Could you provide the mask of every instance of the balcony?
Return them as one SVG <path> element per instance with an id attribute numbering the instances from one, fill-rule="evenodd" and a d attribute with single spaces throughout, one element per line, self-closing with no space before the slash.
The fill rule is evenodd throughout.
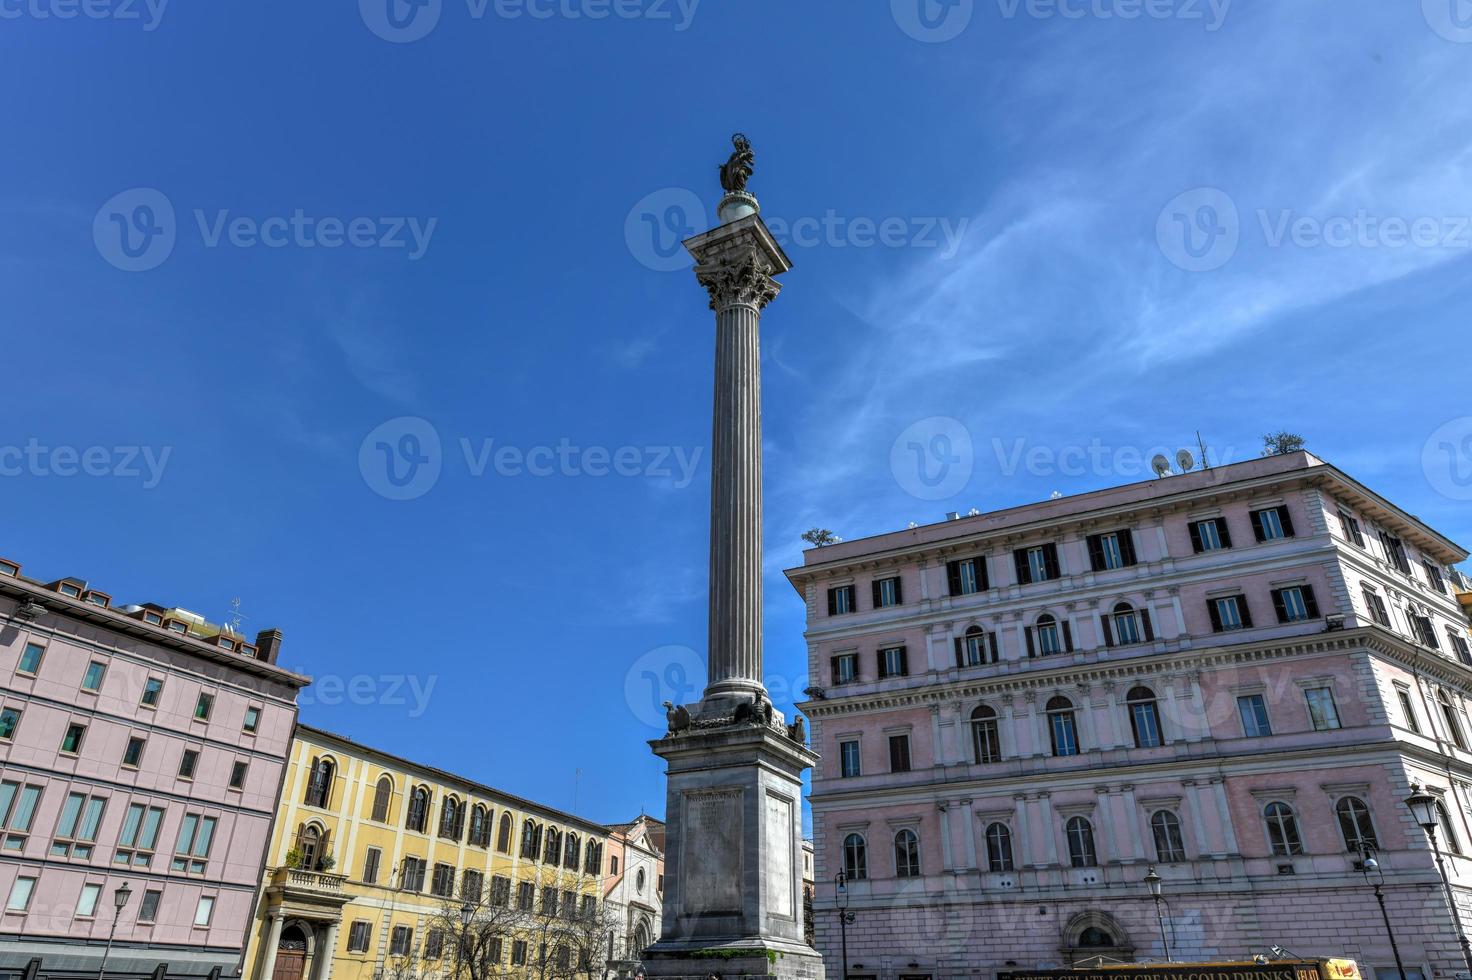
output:
<path id="1" fill-rule="evenodd" d="M 312 921 L 332 921 L 341 919 L 341 910 L 353 897 L 345 887 L 347 876 L 280 866 L 269 873 L 266 895 L 268 908 L 275 914 L 297 915 Z"/>
<path id="2" fill-rule="evenodd" d="M 323 895 L 342 895 L 346 876 L 286 867 L 276 868 L 272 876 L 272 884 L 291 890 L 301 890 Z"/>

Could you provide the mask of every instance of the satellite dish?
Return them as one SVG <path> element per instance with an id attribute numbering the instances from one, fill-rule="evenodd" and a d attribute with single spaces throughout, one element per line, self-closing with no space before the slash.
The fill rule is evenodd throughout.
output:
<path id="1" fill-rule="evenodd" d="M 1194 469 L 1196 462 L 1191 453 L 1185 449 L 1181 449 L 1176 455 L 1176 462 L 1178 467 L 1183 473 Z"/>
<path id="2" fill-rule="evenodd" d="M 1162 478 L 1171 472 L 1170 462 L 1163 454 L 1156 454 L 1152 460 L 1152 468 L 1157 476 Z"/>

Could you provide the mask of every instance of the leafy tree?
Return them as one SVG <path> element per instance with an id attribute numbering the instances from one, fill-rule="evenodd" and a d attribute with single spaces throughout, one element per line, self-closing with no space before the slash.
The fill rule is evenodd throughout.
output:
<path id="1" fill-rule="evenodd" d="M 1306 444 L 1305 440 L 1301 435 L 1283 430 L 1278 432 L 1264 435 L 1262 456 L 1266 457 L 1270 456 L 1287 454 L 1304 450 Z"/>
<path id="2" fill-rule="evenodd" d="M 813 528 L 801 535 L 802 539 L 816 547 L 820 547 L 833 544 L 840 540 L 832 531 L 825 529 Z"/>

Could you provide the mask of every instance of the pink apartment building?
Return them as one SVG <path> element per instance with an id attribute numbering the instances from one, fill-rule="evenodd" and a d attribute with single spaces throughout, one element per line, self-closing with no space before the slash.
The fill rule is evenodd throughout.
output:
<path id="1" fill-rule="evenodd" d="M 238 974 L 297 712 L 295 695 L 308 680 L 276 666 L 282 635 L 269 629 L 252 641 L 182 610 L 153 605 L 114 607 L 108 595 L 72 578 L 44 584 L 22 576 L 16 563 L 0 561 L 0 900 L 0 976 L 17 976 L 39 957 L 42 977 L 98 976 L 113 926 L 116 936 L 106 958 L 107 975 L 145 975 L 164 964 L 168 977 Z"/>
<path id="2" fill-rule="evenodd" d="M 823 760 L 812 778 L 818 944 L 832 977 L 843 975 L 834 877 L 843 870 L 854 923 L 847 928 L 849 976 L 869 980 L 944 980 L 1107 957 L 1194 960 L 1249 957 L 1279 945 L 1292 953 L 1350 955 L 1378 980 L 1395 977 L 1394 957 L 1361 855 L 1372 847 L 1408 977 L 1453 977 L 1464 962 L 1427 839 L 1402 801 L 1418 783 L 1442 800 L 1441 841 L 1464 921 L 1472 926 L 1472 739 L 1466 709 L 1472 686 L 1467 620 L 1447 581 L 1468 552 L 1331 465 L 1296 452 L 811 549 L 788 577 L 807 604 L 810 700 L 802 705 Z M 1152 865 L 1163 880 L 1160 916 L 1143 879 Z"/>

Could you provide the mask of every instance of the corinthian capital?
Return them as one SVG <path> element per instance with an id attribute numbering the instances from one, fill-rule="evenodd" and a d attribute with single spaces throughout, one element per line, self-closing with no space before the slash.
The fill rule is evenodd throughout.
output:
<path id="1" fill-rule="evenodd" d="M 746 305 L 760 310 L 777 296 L 782 286 L 772 276 L 781 271 L 756 247 L 747 246 L 718 253 L 695 267 L 697 281 L 710 293 L 710 307 L 717 311 L 738 305 Z"/>

